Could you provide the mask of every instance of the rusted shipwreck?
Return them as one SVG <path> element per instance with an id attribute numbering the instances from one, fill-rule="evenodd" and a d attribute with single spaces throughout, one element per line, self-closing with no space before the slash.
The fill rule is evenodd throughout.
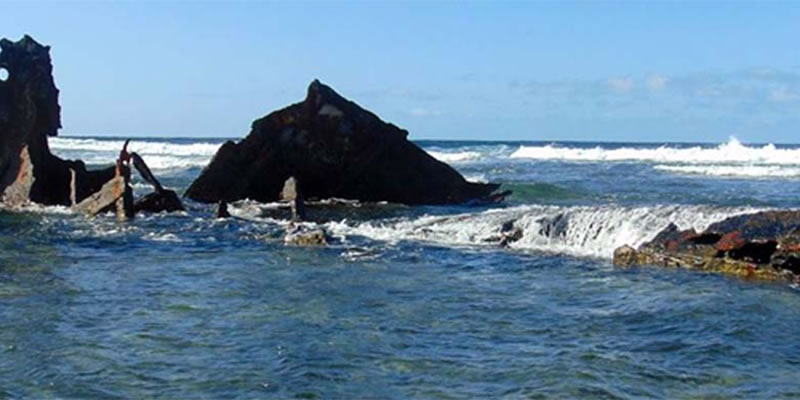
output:
<path id="1" fill-rule="evenodd" d="M 113 166 L 89 171 L 81 160 L 64 160 L 50 153 L 47 137 L 56 136 L 61 126 L 60 107 L 58 101 L 59 91 L 54 83 L 49 47 L 40 44 L 28 35 L 16 42 L 5 39 L 0 40 L 0 68 L 3 72 L 0 82 L 0 205 L 7 209 L 23 209 L 30 204 L 70 206 L 91 216 L 105 210 L 115 209 L 120 218 L 130 218 L 138 211 L 172 211 L 183 208 L 177 194 L 161 186 L 138 155 L 122 150 L 120 157 Z M 130 167 L 131 163 L 154 188 L 153 193 L 135 202 L 130 184 Z"/>

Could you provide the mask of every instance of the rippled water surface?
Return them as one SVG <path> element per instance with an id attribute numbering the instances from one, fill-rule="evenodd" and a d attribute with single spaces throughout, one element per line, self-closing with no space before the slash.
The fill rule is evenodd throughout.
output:
<path id="1" fill-rule="evenodd" d="M 785 153 L 794 147 L 747 146 L 732 142 L 717 146 L 672 145 L 422 142 L 427 151 L 446 160 L 471 179 L 501 181 L 516 193 L 500 208 L 361 206 L 349 210 L 311 211 L 334 239 L 328 248 L 298 248 L 282 244 L 283 221 L 268 211 L 274 206 L 247 202 L 231 205 L 235 219 L 213 220 L 213 207 L 189 202 L 187 213 L 146 216 L 121 225 L 108 215 L 92 220 L 54 207 L 26 214 L 0 213 L 0 398 L 686 398 L 800 398 L 800 291 L 782 284 L 754 282 L 684 270 L 647 267 L 620 269 L 609 264 L 614 245 L 646 241 L 670 222 L 700 228 L 726 216 L 768 208 L 796 207 L 797 182 Z M 134 143 L 167 186 L 183 190 L 200 171 L 222 141 L 152 139 Z M 57 154 L 101 162 L 118 152 L 118 141 L 66 138 L 51 144 Z M 508 249 L 498 248 L 489 241 L 509 219 L 524 230 L 525 238 Z M 717 168 L 717 175 L 659 166 Z M 724 171 L 763 166 L 736 177 Z M 753 154 L 742 160 L 742 148 Z"/>

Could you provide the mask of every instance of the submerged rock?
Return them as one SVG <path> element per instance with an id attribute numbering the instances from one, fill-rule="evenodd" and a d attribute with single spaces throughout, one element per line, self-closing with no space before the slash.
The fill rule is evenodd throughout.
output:
<path id="1" fill-rule="evenodd" d="M 70 206 L 83 200 L 94 193 L 115 176 L 115 167 L 88 172 L 82 161 L 65 161 L 51 154 L 47 141 L 47 136 L 56 136 L 61 125 L 58 98 L 59 92 L 54 83 L 49 48 L 38 43 L 28 35 L 16 42 L 5 39 L 0 40 L 0 69 L 6 70 L 7 78 L 0 81 L 0 201 L 5 207 L 18 207 L 30 202 L 48 205 L 59 205 Z"/>
<path id="2" fill-rule="evenodd" d="M 637 259 L 636 250 L 632 247 L 627 245 L 623 245 L 615 250 L 613 254 L 613 262 L 615 265 L 626 266 L 632 265 L 636 263 L 636 257 Z"/>
<path id="3" fill-rule="evenodd" d="M 693 230 L 680 231 L 674 224 L 670 224 L 651 241 L 641 245 L 638 250 L 625 245 L 614 251 L 614 263 L 618 265 L 647 264 L 700 269 L 751 278 L 795 281 L 800 275 L 800 211 L 768 211 L 732 217 L 711 225 L 703 232 L 697 233 Z"/>
<path id="4" fill-rule="evenodd" d="M 263 202 L 276 202 L 284 183 L 291 176 L 303 183 L 303 194 L 310 199 L 340 198 L 372 202 L 384 201 L 407 204 L 446 204 L 500 201 L 507 193 L 494 193 L 500 185 L 468 182 L 453 168 L 437 160 L 408 140 L 406 131 L 383 121 L 374 114 L 342 97 L 329 87 L 315 80 L 309 87 L 305 101 L 274 112 L 254 122 L 250 134 L 239 143 L 225 142 L 198 179 L 193 182 L 186 193 L 187 197 L 202 202 L 234 201 L 247 198 Z"/>
<path id="5" fill-rule="evenodd" d="M 284 238 L 284 242 L 287 244 L 303 246 L 322 246 L 327 245 L 328 241 L 326 232 L 320 228 L 309 228 L 302 225 L 296 225 L 292 224 L 287 228 L 287 232 Z"/>

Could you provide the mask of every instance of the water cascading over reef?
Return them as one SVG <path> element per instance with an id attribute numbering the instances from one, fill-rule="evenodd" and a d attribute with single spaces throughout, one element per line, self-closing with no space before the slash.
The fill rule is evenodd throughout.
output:
<path id="1" fill-rule="evenodd" d="M 61 125 L 58 91 L 53 80 L 49 47 L 41 45 L 28 35 L 16 42 L 5 39 L 0 40 L 0 71 L 0 104 L 0 199 L 6 207 L 19 207 L 31 202 L 47 205 L 69 205 L 79 202 L 98 190 L 115 175 L 115 167 L 88 172 L 82 161 L 63 160 L 50 153 L 47 136 L 56 136 Z"/>

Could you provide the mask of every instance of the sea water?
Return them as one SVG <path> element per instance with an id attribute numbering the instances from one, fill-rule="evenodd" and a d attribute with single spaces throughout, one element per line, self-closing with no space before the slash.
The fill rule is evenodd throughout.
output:
<path id="1" fill-rule="evenodd" d="M 419 141 L 425 150 L 476 182 L 499 182 L 513 193 L 504 204 L 489 206 L 410 207 L 390 204 L 353 204 L 320 223 L 333 238 L 330 247 L 295 247 L 282 244 L 285 220 L 270 212 L 276 205 L 243 200 L 230 205 L 234 219 L 214 220 L 215 207 L 186 200 L 187 212 L 139 216 L 129 223 L 118 223 L 111 215 L 88 219 L 62 207 L 41 207 L 25 214 L 0 212 L 0 398 L 348 398 L 800 398 L 800 291 L 787 284 L 748 281 L 696 271 L 652 267 L 616 268 L 609 262 L 615 247 L 642 244 L 670 223 L 699 230 L 731 215 L 800 207 L 800 146 L 741 143 L 733 139 L 721 144 Z M 165 186 L 181 192 L 198 176 L 224 139 L 133 139 L 128 149 L 140 153 Z M 64 158 L 82 158 L 91 167 L 110 166 L 124 143 L 123 139 L 62 137 L 50 139 L 51 151 Z M 508 220 L 523 230 L 523 239 L 501 249 L 493 239 Z M 133 184 L 137 197 L 151 191 L 137 176 Z"/>

